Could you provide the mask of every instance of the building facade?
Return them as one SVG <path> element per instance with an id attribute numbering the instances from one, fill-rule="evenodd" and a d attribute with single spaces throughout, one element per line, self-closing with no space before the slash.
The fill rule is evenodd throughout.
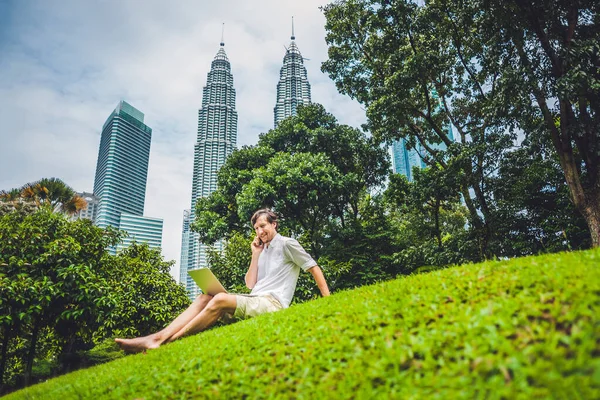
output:
<path id="1" fill-rule="evenodd" d="M 303 62 L 304 60 L 295 42 L 295 37 L 292 24 L 292 30 L 291 43 L 287 49 L 283 61 L 283 65 L 280 71 L 280 78 L 277 87 L 277 97 L 276 104 L 274 108 L 274 126 L 277 127 L 280 122 L 286 118 L 291 116 L 296 115 L 298 105 L 306 105 L 311 103 L 311 88 L 307 78 L 307 72 Z"/>
<path id="2" fill-rule="evenodd" d="M 70 218 L 74 220 L 79 219 L 88 219 L 92 221 L 95 221 L 98 209 L 99 202 L 99 198 L 92 193 L 86 192 L 78 192 L 77 195 L 84 199 L 87 204 L 86 208 L 79 211 Z"/>
<path id="3" fill-rule="evenodd" d="M 143 217 L 152 129 L 144 124 L 144 114 L 126 102 L 122 100 L 104 123 L 102 131 L 94 185 L 94 194 L 98 199 L 98 205 L 94 220 L 96 225 L 102 228 L 109 226 L 126 230 L 131 237 L 124 240 L 129 244 L 134 237 L 138 242 L 146 241 L 153 247 L 160 247 L 162 234 L 162 219 L 158 224 L 158 219 Z M 111 253 L 116 253 L 117 248 L 110 248 Z M 160 224 L 160 235 L 156 232 Z M 120 244 L 119 249 L 123 248 L 125 244 Z M 142 232 L 146 227 L 149 232 Z"/>
<path id="4" fill-rule="evenodd" d="M 94 185 L 94 195 L 100 199 L 95 222 L 99 227 L 113 226 L 119 227 L 120 213 L 124 212 L 134 215 L 143 215 L 144 207 L 152 129 L 144 124 L 144 114 L 124 101 L 121 101 L 105 122 L 102 132 Z"/>
<path id="5" fill-rule="evenodd" d="M 184 221 L 182 240 L 187 236 L 188 243 L 186 247 L 182 242 L 182 251 L 187 251 L 187 260 L 182 253 L 182 263 L 180 267 L 180 278 L 185 277 L 180 281 L 186 283 L 186 288 L 191 299 L 198 295 L 199 289 L 192 280 L 188 279 L 187 271 L 208 266 L 207 261 L 207 246 L 199 242 L 198 235 L 193 232 L 189 231 L 189 226 L 194 220 L 194 212 L 196 204 L 198 198 L 208 196 L 217 189 L 217 172 L 236 147 L 237 137 L 237 122 L 238 116 L 235 108 L 236 94 L 233 84 L 233 76 L 231 72 L 231 66 L 225 51 L 223 41 L 220 48 L 211 64 L 211 68 L 207 77 L 207 83 L 203 90 L 202 106 L 198 114 L 198 126 L 197 139 L 194 149 L 194 163 L 191 205 L 188 224 Z M 222 248 L 222 243 L 216 243 L 217 248 Z"/>
<path id="6" fill-rule="evenodd" d="M 152 248 L 160 248 L 162 244 L 163 219 L 136 215 L 121 213 L 120 218 L 119 229 L 127 232 L 128 236 L 124 238 L 122 242 L 117 245 L 116 250 L 117 252 L 128 247 L 132 242 L 143 243 L 147 243 Z"/>

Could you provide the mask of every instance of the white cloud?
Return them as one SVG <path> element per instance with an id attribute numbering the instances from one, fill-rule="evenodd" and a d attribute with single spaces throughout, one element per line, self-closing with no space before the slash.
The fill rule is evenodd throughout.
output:
<path id="1" fill-rule="evenodd" d="M 343 123 L 358 126 L 365 121 L 364 112 L 358 104 L 338 94 L 333 83 L 320 70 L 320 65 L 327 57 L 323 16 L 318 8 L 324 1 L 225 1 L 214 3 L 192 0 L 165 2 L 161 0 L 82 2 L 77 0 L 10 2 L 10 9 L 1 16 L 0 61 L 0 189 L 8 189 L 45 177 L 59 177 L 77 190 L 92 191 L 101 127 L 120 99 L 125 99 L 145 114 L 145 121 L 153 130 L 145 209 L 146 216 L 164 218 L 163 247 L 165 258 L 180 261 L 182 211 L 190 206 L 193 152 L 197 131 L 197 115 L 211 62 L 219 47 L 222 22 L 225 22 L 225 47 L 231 63 L 237 95 L 238 127 L 238 146 L 256 143 L 259 134 L 272 128 L 275 91 L 283 56 L 291 34 L 291 15 L 295 17 L 296 41 L 304 56 L 310 59 L 306 63 L 313 101 L 321 103 Z"/>

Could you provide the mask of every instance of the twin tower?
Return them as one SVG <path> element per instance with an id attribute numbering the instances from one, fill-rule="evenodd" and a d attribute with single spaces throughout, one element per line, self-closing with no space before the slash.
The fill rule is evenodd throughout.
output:
<path id="1" fill-rule="evenodd" d="M 180 271 L 180 282 L 184 283 L 191 299 L 198 295 L 198 288 L 187 272 L 191 270 L 207 266 L 207 247 L 199 242 L 197 234 L 190 231 L 190 225 L 195 216 L 194 212 L 197 199 L 211 194 L 217 187 L 217 172 L 237 145 L 237 123 L 238 117 L 235 106 L 235 92 L 231 70 L 231 66 L 224 48 L 224 42 L 221 41 L 219 50 L 213 60 L 207 78 L 207 83 L 203 90 L 202 106 L 199 111 L 197 140 L 194 150 L 194 163 L 191 204 L 191 210 L 184 210 Z M 277 89 L 277 97 L 274 109 L 274 124 L 275 128 L 283 119 L 296 114 L 297 106 L 311 103 L 311 93 L 303 58 L 296 44 L 292 25 L 291 42 L 284 57 Z M 216 247 L 222 247 L 222 243 L 217 243 Z"/>

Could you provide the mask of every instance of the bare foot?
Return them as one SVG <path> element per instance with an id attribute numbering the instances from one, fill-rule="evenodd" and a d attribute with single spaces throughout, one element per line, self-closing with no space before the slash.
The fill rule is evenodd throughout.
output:
<path id="1" fill-rule="evenodd" d="M 149 336 L 142 337 L 131 339 L 124 339 L 116 338 L 115 341 L 120 347 L 123 351 L 130 353 L 135 353 L 144 352 L 149 349 L 154 349 L 159 347 L 161 343 L 160 343 L 159 339 L 151 335 Z"/>

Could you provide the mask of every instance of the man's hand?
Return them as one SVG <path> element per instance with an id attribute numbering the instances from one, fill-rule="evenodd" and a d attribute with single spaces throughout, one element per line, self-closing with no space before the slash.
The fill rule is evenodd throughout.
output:
<path id="1" fill-rule="evenodd" d="M 262 251 L 264 249 L 264 245 L 257 235 L 251 244 L 251 249 L 253 254 L 259 255 Z"/>
<path id="2" fill-rule="evenodd" d="M 264 248 L 264 246 L 257 235 L 251 244 L 252 256 L 251 263 L 245 277 L 246 286 L 250 289 L 254 287 L 257 281 L 258 273 L 258 260 L 259 256 Z"/>

